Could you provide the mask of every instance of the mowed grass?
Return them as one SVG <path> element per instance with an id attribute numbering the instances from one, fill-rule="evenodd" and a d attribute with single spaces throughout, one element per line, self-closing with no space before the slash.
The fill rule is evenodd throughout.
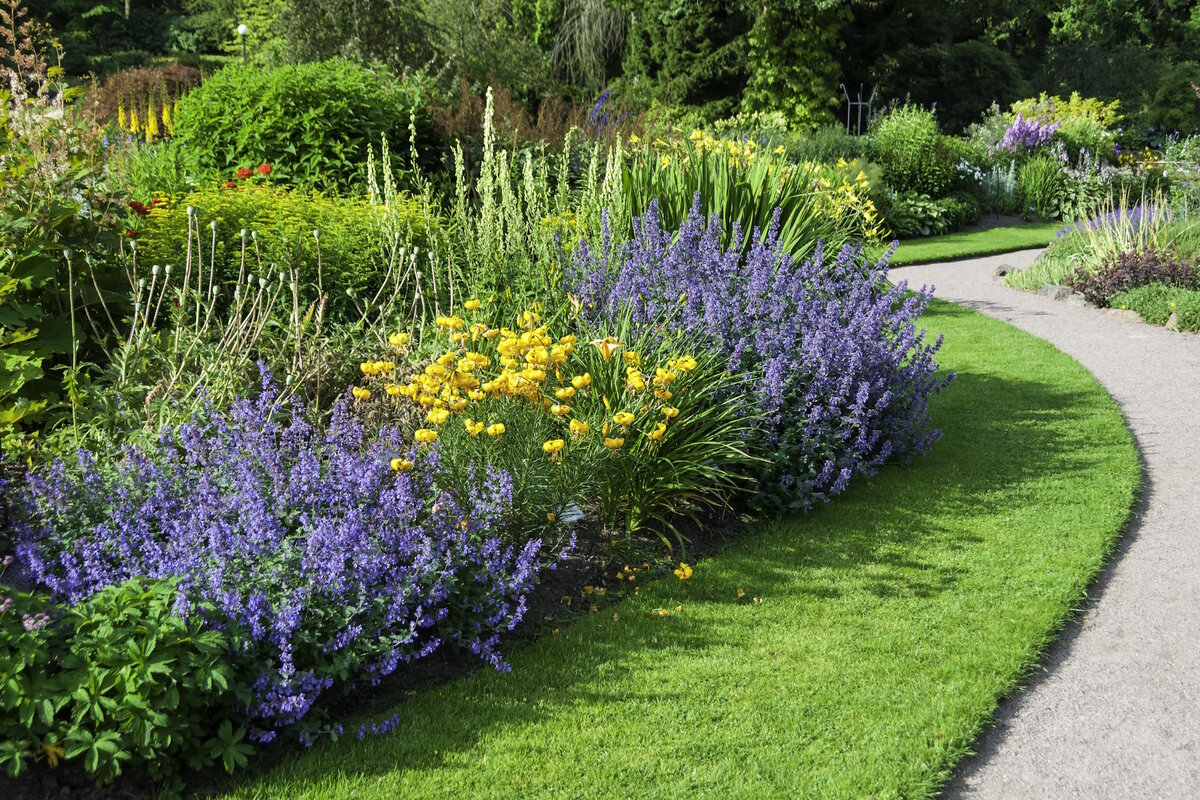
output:
<path id="1" fill-rule="evenodd" d="M 1064 226 L 1060 221 L 997 228 L 967 233 L 955 233 L 918 239 L 900 241 L 897 251 L 889 263 L 893 266 L 901 266 L 987 256 L 1020 250 L 1047 246 L 1056 240 L 1058 231 Z"/>
<path id="2" fill-rule="evenodd" d="M 945 437 L 929 456 L 885 471 L 813 513 L 774 523 L 699 565 L 688 584 L 669 577 L 642 588 L 642 593 L 510 653 L 511 675 L 485 669 L 373 714 L 400 713 L 398 729 L 387 736 L 322 744 L 226 786 L 229 798 L 498 798 L 721 797 L 919 798 L 935 795 L 1005 695 L 1036 665 L 1039 654 L 1080 601 L 1123 529 L 1139 484 L 1140 464 L 1121 415 L 1105 391 L 1073 360 L 1039 340 L 973 312 L 936 302 L 925 322 L 947 336 L 941 361 L 959 375 L 932 407 Z M 667 619 L 651 615 L 657 607 L 672 610 Z"/>

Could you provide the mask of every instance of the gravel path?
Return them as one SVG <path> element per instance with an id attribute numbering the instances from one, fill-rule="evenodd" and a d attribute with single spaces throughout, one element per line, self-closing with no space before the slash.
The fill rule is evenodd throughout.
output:
<path id="1" fill-rule="evenodd" d="M 1130 530 L 1075 621 L 1052 648 L 1024 691 L 1001 703 L 994 723 L 977 744 L 978 755 L 965 761 L 945 791 L 947 798 L 1200 798 L 1200 335 L 1174 333 L 1128 319 L 1128 314 L 1075 305 L 1009 289 L 992 276 L 999 265 L 1028 266 L 1039 250 L 958 262 L 897 268 L 892 279 L 936 286 L 936 296 L 988 314 L 1045 339 L 1078 360 L 1099 379 L 1123 410 L 1144 461 L 1143 497 Z"/>

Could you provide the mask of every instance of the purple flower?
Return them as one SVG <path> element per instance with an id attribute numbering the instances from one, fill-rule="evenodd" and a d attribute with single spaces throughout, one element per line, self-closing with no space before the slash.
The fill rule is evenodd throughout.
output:
<path id="1" fill-rule="evenodd" d="M 1018 114 L 1016 118 L 1006 131 L 1001 140 L 997 145 L 997 149 L 1003 149 L 1013 153 L 1019 148 L 1027 151 L 1048 143 L 1053 139 L 1053 134 L 1058 130 L 1060 123 L 1045 124 L 1035 119 L 1026 119 L 1022 114 Z"/>
<path id="2" fill-rule="evenodd" d="M 821 244 L 812 258 L 798 263 L 784 253 L 778 243 L 779 211 L 764 237 L 756 231 L 748 253 L 722 247 L 720 220 L 702 218 L 698 197 L 678 234 L 662 229 L 655 203 L 636 225 L 633 240 L 618 248 L 605 238 L 598 250 L 582 244 L 574 260 L 572 280 L 585 312 L 600 320 L 630 313 L 635 326 L 680 328 L 707 339 L 727 361 L 729 370 L 743 377 L 749 407 L 757 419 L 757 449 L 770 460 L 761 478 L 765 503 L 801 509 L 844 490 L 854 476 L 870 475 L 884 462 L 924 452 L 941 434 L 928 428 L 927 398 L 950 379 L 937 379 L 934 356 L 941 342 L 927 343 L 917 323 L 933 292 L 925 289 L 910 295 L 905 284 L 888 285 L 886 259 L 874 265 L 862 259 L 861 250 L 846 246 L 834 259 L 825 258 Z"/>
<path id="3" fill-rule="evenodd" d="M 77 603 L 101 589 L 134 577 L 180 578 L 180 613 L 207 599 L 218 609 L 206 623 L 229 631 L 252 698 L 245 712 L 256 741 L 268 741 L 276 730 L 307 718 L 317 700 L 336 683 L 371 683 L 445 645 L 467 648 L 498 669 L 507 668 L 497 651 L 500 635 L 519 623 L 541 566 L 541 542 L 505 545 L 498 536 L 513 499 L 509 475 L 480 468 L 470 486 L 450 487 L 439 483 L 437 451 L 416 453 L 396 429 L 386 429 L 370 441 L 343 403 L 335 407 L 328 432 L 317 429 L 299 408 L 277 402 L 275 385 L 265 373 L 259 398 L 238 400 L 227 413 L 210 410 L 177 429 L 163 431 L 156 448 L 126 450 L 117 463 L 105 463 L 82 451 L 73 464 L 57 463 L 27 477 L 17 529 L 17 563 L 57 600 Z M 394 473 L 389 461 L 400 454 L 419 464 L 410 472 Z"/>

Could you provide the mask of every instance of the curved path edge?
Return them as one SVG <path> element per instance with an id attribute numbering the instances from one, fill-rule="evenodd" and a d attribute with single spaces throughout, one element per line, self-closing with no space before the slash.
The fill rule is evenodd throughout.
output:
<path id="1" fill-rule="evenodd" d="M 1068 303 L 1008 288 L 993 273 L 1004 264 L 1022 268 L 1036 259 L 1039 249 L 996 256 L 892 269 L 892 280 L 936 287 L 935 296 L 995 317 L 1046 340 L 1082 363 L 1107 389 L 1123 411 L 1144 463 L 1142 497 L 1122 541 L 1079 612 L 1043 658 L 1023 689 L 1001 702 L 990 726 L 977 742 L 975 755 L 963 760 L 944 792 L 946 798 L 1147 798 L 1200 797 L 1200 335 L 1174 333 L 1139 322 L 1135 315 Z"/>

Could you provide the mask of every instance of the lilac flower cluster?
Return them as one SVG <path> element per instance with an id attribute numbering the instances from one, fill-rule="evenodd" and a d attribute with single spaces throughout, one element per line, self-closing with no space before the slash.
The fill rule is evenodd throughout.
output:
<path id="1" fill-rule="evenodd" d="M 757 234 L 748 253 L 723 249 L 719 219 L 703 220 L 697 200 L 677 235 L 662 228 L 655 204 L 636 225 L 633 240 L 619 248 L 604 240 L 598 250 L 582 245 L 573 265 L 574 289 L 586 314 L 603 319 L 629 313 L 635 325 L 680 328 L 707 338 L 728 363 L 729 371 L 745 376 L 752 412 L 756 414 L 759 450 L 770 459 L 761 483 L 766 503 L 804 509 L 845 489 L 852 477 L 872 474 L 883 462 L 924 452 L 940 435 L 928 427 L 927 400 L 950 379 L 938 380 L 934 358 L 942 339 L 930 345 L 915 324 L 930 300 L 932 289 L 907 295 L 905 282 L 891 287 L 886 280 L 886 259 L 874 265 L 863 260 L 860 250 L 848 246 L 833 260 L 823 257 L 821 245 L 811 259 L 798 263 L 784 253 L 778 243 L 779 211 L 765 237 Z"/>
<path id="2" fill-rule="evenodd" d="M 208 599 L 218 610 L 208 623 L 229 630 L 252 700 L 245 711 L 257 741 L 268 741 L 278 729 L 305 719 L 315 700 L 338 680 L 348 687 L 378 679 L 446 644 L 468 648 L 499 669 L 507 668 L 497 650 L 499 635 L 519 623 L 540 567 L 540 540 L 515 548 L 503 545 L 495 532 L 512 503 L 510 476 L 482 469 L 471 487 L 454 492 L 437 483 L 437 451 L 416 452 L 396 430 L 386 429 L 370 442 L 343 403 L 336 407 L 327 433 L 316 429 L 298 406 L 284 407 L 266 373 L 258 399 L 239 401 L 226 413 L 210 412 L 177 429 L 164 431 L 155 449 L 127 449 L 118 463 L 103 463 L 82 451 L 73 465 L 60 463 L 28 476 L 23 491 L 24 512 L 17 528 L 17 558 L 29 577 L 59 600 L 76 603 L 107 586 L 135 577 L 180 578 L 179 614 Z M 418 463 L 411 472 L 395 472 L 388 462 L 399 455 Z"/>
<path id="3" fill-rule="evenodd" d="M 1060 124 L 1056 122 L 1047 124 L 1031 118 L 1027 120 L 1022 114 L 1018 114 L 1016 118 L 1006 131 L 1001 140 L 997 145 L 997 149 L 1003 149 L 1014 153 L 1019 148 L 1026 151 L 1032 150 L 1051 141 Z"/>

